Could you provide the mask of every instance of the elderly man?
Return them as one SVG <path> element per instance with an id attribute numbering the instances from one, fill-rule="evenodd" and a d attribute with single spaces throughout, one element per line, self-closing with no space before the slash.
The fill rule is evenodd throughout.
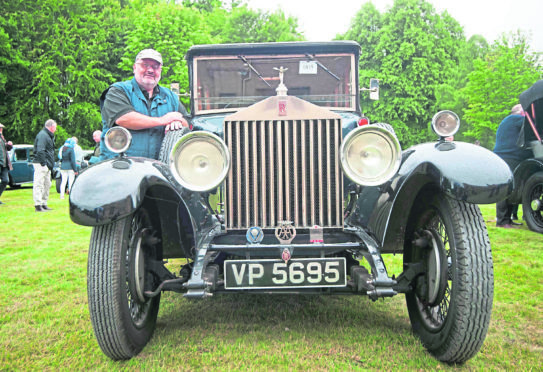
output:
<path id="1" fill-rule="evenodd" d="M 498 128 L 496 134 L 496 143 L 493 151 L 506 162 L 512 171 L 524 160 L 532 156 L 532 152 L 518 147 L 516 143 L 524 120 L 524 112 L 521 105 L 517 103 L 512 109 L 510 115 L 503 119 Z M 511 218 L 514 206 L 507 199 L 496 203 L 496 210 L 497 220 L 496 227 L 510 228 L 521 223 L 514 223 Z"/>
<path id="2" fill-rule="evenodd" d="M 34 144 L 34 157 L 33 164 L 34 168 L 33 189 L 33 196 L 36 212 L 42 212 L 52 210 L 47 205 L 51 183 L 51 170 L 53 169 L 55 161 L 55 153 L 54 134 L 57 128 L 57 123 L 52 119 L 48 119 L 45 123 L 44 128 L 37 134 Z"/>
<path id="3" fill-rule="evenodd" d="M 127 81 L 115 83 L 102 93 L 100 100 L 103 126 L 100 161 L 115 156 L 105 147 L 103 138 L 108 129 L 116 125 L 121 126 L 129 130 L 132 135 L 132 143 L 126 154 L 130 156 L 139 156 L 157 159 L 165 132 L 169 130 L 176 130 L 188 126 L 187 120 L 183 117 L 188 115 L 184 107 L 180 104 L 178 96 L 169 89 L 158 85 L 161 75 L 163 61 L 160 53 L 152 49 L 145 49 L 137 54 L 133 68 L 134 78 Z"/>
<path id="4" fill-rule="evenodd" d="M 12 168 L 8 152 L 12 147 L 13 145 L 11 141 L 6 141 L 3 135 L 3 129 L 5 126 L 0 122 L 0 197 L 7 186 L 9 182 L 9 172 Z M 0 205 L 4 203 L 0 200 Z"/>
<path id="5" fill-rule="evenodd" d="M 98 157 L 100 156 L 100 146 L 102 131 L 98 130 L 97 130 L 93 132 L 93 139 L 95 143 L 95 146 L 93 156 Z"/>

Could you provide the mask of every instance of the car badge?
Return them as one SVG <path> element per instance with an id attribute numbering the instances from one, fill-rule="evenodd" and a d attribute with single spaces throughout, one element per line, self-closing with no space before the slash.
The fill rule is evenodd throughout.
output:
<path id="1" fill-rule="evenodd" d="M 313 243 L 323 243 L 323 228 L 317 225 L 316 225 L 311 228 L 310 231 L 310 242 Z"/>
<path id="2" fill-rule="evenodd" d="M 291 254 L 290 250 L 286 247 L 282 250 L 281 258 L 286 264 L 291 258 Z"/>
<path id="3" fill-rule="evenodd" d="M 263 230 L 259 227 L 250 227 L 247 231 L 246 236 L 248 243 L 253 244 L 258 244 L 262 242 L 264 235 Z"/>
<path id="4" fill-rule="evenodd" d="M 287 114 L 287 104 L 286 100 L 279 100 L 278 103 L 278 115 L 281 116 L 286 116 Z"/>
<path id="5" fill-rule="evenodd" d="M 296 230 L 292 224 L 292 221 L 279 221 L 279 225 L 275 230 L 275 235 L 281 244 L 290 244 L 295 237 L 296 235 Z"/>

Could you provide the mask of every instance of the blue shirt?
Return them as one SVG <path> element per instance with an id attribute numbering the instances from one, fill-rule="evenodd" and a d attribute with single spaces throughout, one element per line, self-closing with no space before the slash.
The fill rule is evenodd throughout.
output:
<path id="1" fill-rule="evenodd" d="M 174 112 L 179 111 L 180 107 L 179 99 L 170 89 L 159 86 L 155 87 L 153 96 L 149 99 L 139 86 L 134 78 L 130 80 L 113 84 L 110 88 L 103 93 L 101 97 L 102 121 L 103 125 L 102 138 L 100 145 L 100 160 L 111 158 L 115 156 L 105 145 L 104 137 L 108 129 L 114 126 L 117 119 L 128 112 L 135 111 L 144 115 L 152 117 L 160 117 L 170 112 Z M 132 136 L 132 143 L 126 153 L 127 156 L 137 156 L 158 159 L 160 149 L 165 132 L 165 128 L 162 126 L 137 130 L 128 129 Z M 124 95 L 128 98 L 130 105 L 127 105 Z"/>

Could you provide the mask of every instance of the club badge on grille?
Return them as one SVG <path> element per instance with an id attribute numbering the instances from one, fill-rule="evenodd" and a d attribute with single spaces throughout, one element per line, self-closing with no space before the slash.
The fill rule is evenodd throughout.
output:
<path id="1" fill-rule="evenodd" d="M 289 261 L 292 255 L 289 249 L 290 248 L 285 247 L 282 252 L 281 257 L 281 258 L 286 264 Z"/>
<path id="2" fill-rule="evenodd" d="M 283 244 L 290 244 L 295 237 L 296 235 L 296 230 L 292 224 L 292 221 L 279 221 L 279 225 L 275 230 L 275 235 L 282 245 Z"/>
<path id="3" fill-rule="evenodd" d="M 250 227 L 247 231 L 246 235 L 247 241 L 251 244 L 258 244 L 262 242 L 264 235 L 263 230 L 259 227 Z"/>

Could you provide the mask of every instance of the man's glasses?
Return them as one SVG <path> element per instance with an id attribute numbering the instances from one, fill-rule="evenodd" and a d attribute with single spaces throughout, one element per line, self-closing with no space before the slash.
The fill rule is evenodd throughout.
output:
<path id="1" fill-rule="evenodd" d="M 136 63 L 138 64 L 144 68 L 146 70 L 148 70 L 150 68 L 154 70 L 155 71 L 160 71 L 162 67 L 160 64 L 153 64 L 145 63 L 139 62 L 141 63 Z"/>

